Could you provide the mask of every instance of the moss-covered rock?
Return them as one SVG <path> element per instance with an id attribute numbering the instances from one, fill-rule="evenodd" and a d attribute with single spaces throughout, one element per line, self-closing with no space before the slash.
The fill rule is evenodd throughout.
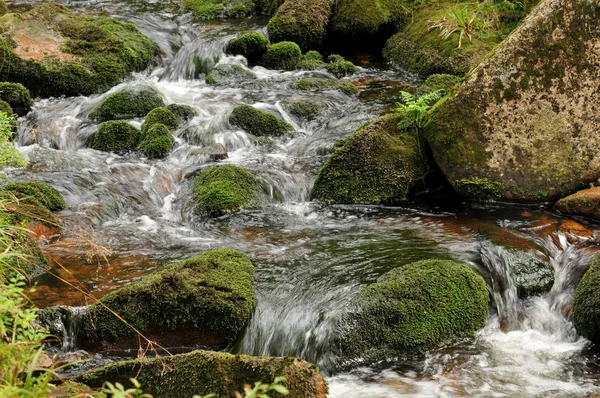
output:
<path id="1" fill-rule="evenodd" d="M 180 104 L 170 104 L 165 107 L 174 114 L 175 114 L 178 119 L 178 124 L 182 124 L 192 119 L 198 115 L 198 111 L 192 107 L 188 105 Z"/>
<path id="2" fill-rule="evenodd" d="M 448 92 L 461 81 L 461 78 L 457 76 L 448 74 L 434 74 L 429 76 L 417 90 L 417 95 L 425 95 L 433 92 L 440 91 L 444 93 Z"/>
<path id="3" fill-rule="evenodd" d="M 283 101 L 282 106 L 291 114 L 299 119 L 310 120 L 314 119 L 320 111 L 320 106 L 313 101 L 306 99 L 307 100 L 302 99 L 298 100 Z"/>
<path id="4" fill-rule="evenodd" d="M 358 69 L 352 62 L 343 60 L 345 61 L 341 61 L 330 63 L 326 66 L 327 71 L 335 76 L 339 78 L 347 76 L 356 73 Z"/>
<path id="5" fill-rule="evenodd" d="M 75 14 L 65 7 L 56 3 L 46 3 L 20 14 L 8 14 L 2 17 L 4 28 L 0 38 L 3 56 L 3 66 L 0 70 L 0 80 L 21 83 L 31 90 L 34 95 L 49 96 L 90 94 L 107 90 L 133 71 L 139 71 L 145 69 L 153 59 L 156 46 L 132 24 L 122 22 L 113 18 Z"/>
<path id="6" fill-rule="evenodd" d="M 112 347 L 136 347 L 138 339 L 133 330 L 109 311 L 107 307 L 151 340 L 163 346 L 215 346 L 233 344 L 251 318 L 255 303 L 255 294 L 252 284 L 254 272 L 254 267 L 246 255 L 234 249 L 214 249 L 198 256 L 175 264 L 168 265 L 159 271 L 108 294 L 100 299 L 101 303 L 93 304 L 79 322 L 82 344 L 87 348 Z"/>
<path id="7" fill-rule="evenodd" d="M 90 147 L 97 150 L 108 152 L 123 152 L 135 150 L 141 139 L 141 134 L 139 130 L 127 122 L 122 120 L 115 120 L 102 123 L 98 128 L 98 130 L 92 140 Z"/>
<path id="8" fill-rule="evenodd" d="M 254 13 L 256 8 L 255 2 L 251 0 L 184 0 L 183 5 L 186 9 L 190 10 L 195 17 L 199 19 L 206 20 L 222 18 L 242 18 L 250 15 Z"/>
<path id="9" fill-rule="evenodd" d="M 312 50 L 303 55 L 302 60 L 295 66 L 299 69 L 308 70 L 312 70 L 323 69 L 327 67 L 326 63 L 323 61 L 323 57 L 318 51 Z"/>
<path id="10" fill-rule="evenodd" d="M 301 60 L 302 58 L 302 53 L 299 46 L 293 42 L 285 41 L 271 45 L 264 57 L 263 61 L 265 65 L 271 68 L 282 69 L 294 69 Z"/>
<path id="11" fill-rule="evenodd" d="M 529 16 L 491 55 L 474 69 L 460 86 L 434 106 L 425 134 L 437 163 L 457 192 L 467 199 L 494 199 L 519 202 L 547 202 L 567 196 L 600 177 L 600 148 L 597 144 L 597 132 L 600 128 L 600 98 L 597 94 L 597 83 L 600 79 L 600 55 L 591 49 L 600 45 L 596 22 L 600 16 L 600 8 L 584 0 L 544 0 Z"/>
<path id="12" fill-rule="evenodd" d="M 156 108 L 151 111 L 147 114 L 145 119 L 142 125 L 142 133 L 146 134 L 152 126 L 157 124 L 161 124 L 167 127 L 168 129 L 173 130 L 177 129 L 179 123 L 179 119 L 169 108 L 165 107 Z"/>
<path id="13" fill-rule="evenodd" d="M 327 33 L 327 29 L 332 12 L 332 7 L 336 0 L 287 0 L 278 10 L 267 26 L 269 38 L 273 43 L 285 41 L 291 41 L 296 43 L 305 51 L 319 49 L 322 45 Z"/>
<path id="14" fill-rule="evenodd" d="M 237 105 L 234 109 L 229 118 L 231 124 L 240 128 L 247 132 L 256 136 L 280 136 L 293 130 L 293 127 L 286 122 L 279 119 L 273 114 L 260 110 L 248 105 Z"/>
<path id="15" fill-rule="evenodd" d="M 3 261 L 8 269 L 19 272 L 30 278 L 34 278 L 48 271 L 50 268 L 48 261 L 44 254 L 40 249 L 37 242 L 29 232 L 18 230 L 4 230 L 3 232 L 8 238 L 0 240 L 0 251 L 8 254 L 4 256 Z M 2 210 L 0 213 L 0 221 L 3 225 L 11 224 L 16 220 L 14 214 L 8 214 Z M 11 276 L 9 272 L 5 269 L 6 274 L 0 274 L 0 279 Z M 27 212 L 27 206 L 22 209 Z M 15 250 L 17 247 L 18 253 Z"/>
<path id="16" fill-rule="evenodd" d="M 8 103 L 2 100 L 0 100 L 0 112 L 2 112 L 6 114 L 6 115 L 10 117 L 14 117 L 15 116 L 12 108 Z"/>
<path id="17" fill-rule="evenodd" d="M 253 72 L 237 64 L 218 64 L 206 77 L 205 81 L 207 84 L 216 85 L 238 83 L 243 81 L 255 79 L 256 77 Z"/>
<path id="18" fill-rule="evenodd" d="M 332 20 L 329 28 L 334 32 L 339 34 L 356 36 L 374 34 L 384 27 L 389 24 L 398 27 L 406 18 L 410 14 L 409 9 L 405 1 L 401 0 L 341 0 L 336 3 Z"/>
<path id="19" fill-rule="evenodd" d="M 511 249 L 508 250 L 506 259 L 509 264 L 513 280 L 517 287 L 517 292 L 519 296 L 523 297 L 543 294 L 549 292 L 554 283 L 554 270 L 551 264 L 541 259 L 531 252 Z"/>
<path id="20" fill-rule="evenodd" d="M 0 100 L 1 100 L 9 104 L 13 111 L 18 115 L 24 115 L 29 112 L 34 102 L 31 97 L 29 90 L 20 83 L 0 82 Z M 0 72 L 1 74 L 1 67 Z"/>
<path id="21" fill-rule="evenodd" d="M 593 187 L 577 192 L 574 194 L 561 199 L 555 204 L 555 208 L 563 214 L 574 215 L 578 215 L 596 219 L 600 219 L 600 187 Z"/>
<path id="22" fill-rule="evenodd" d="M 403 200 L 415 185 L 427 172 L 425 152 L 414 133 L 398 131 L 396 127 L 401 117 L 394 115 L 383 117 L 363 126 L 347 138 L 337 142 L 333 153 L 320 170 L 312 191 L 312 198 L 328 203 L 391 203 Z"/>
<path id="23" fill-rule="evenodd" d="M 308 78 L 299 80 L 291 85 L 290 88 L 305 91 L 330 90 L 338 90 L 342 92 L 347 95 L 356 95 L 359 93 L 359 89 L 350 82 L 340 82 L 332 79 L 312 78 Z"/>
<path id="24" fill-rule="evenodd" d="M 194 199 L 200 212 L 208 214 L 209 216 L 216 217 L 253 205 L 258 200 L 258 183 L 256 177 L 247 170 L 241 167 L 233 165 L 223 165 L 212 167 L 203 171 L 195 178 L 194 185 Z"/>
<path id="25" fill-rule="evenodd" d="M 142 134 L 142 138 L 136 149 L 141 152 L 145 156 L 149 158 L 164 158 L 171 152 L 174 143 L 174 139 L 168 127 L 162 124 L 158 123 L 153 125 L 146 132 Z"/>
<path id="26" fill-rule="evenodd" d="M 0 189 L 2 191 L 14 192 L 25 196 L 34 198 L 37 200 L 47 208 L 52 211 L 62 210 L 66 208 L 66 204 L 62 194 L 47 184 L 42 182 L 14 182 L 3 186 Z"/>
<path id="27" fill-rule="evenodd" d="M 261 33 L 253 31 L 247 31 L 239 34 L 236 38 L 229 41 L 227 45 L 226 52 L 230 54 L 238 55 L 242 55 L 252 63 L 256 63 L 260 61 L 265 53 L 266 54 L 270 43 L 268 39 Z"/>
<path id="28" fill-rule="evenodd" d="M 341 340 L 342 353 L 348 358 L 369 362 L 425 351 L 458 338 L 473 336 L 476 331 L 484 327 L 487 317 L 489 300 L 487 287 L 483 278 L 467 265 L 450 260 L 425 260 L 399 267 L 380 277 L 377 282 L 368 286 L 355 300 L 358 308 L 350 314 L 347 329 Z"/>
<path id="29" fill-rule="evenodd" d="M 152 359 L 147 358 L 114 363 L 81 376 L 79 380 L 93 387 L 101 387 L 104 381 L 119 382 L 128 387 L 132 385 L 129 379 L 135 377 L 142 385 L 144 391 L 158 397 L 191 397 L 198 394 L 202 396 L 213 393 L 218 397 L 232 397 L 234 391 L 243 392 L 244 384 L 252 385 L 257 381 L 268 384 L 272 383 L 276 376 L 284 376 L 287 380 L 283 383 L 289 391 L 288 398 L 325 398 L 327 391 L 326 384 L 316 366 L 296 358 L 254 357 L 243 355 L 233 355 L 221 352 L 195 351 L 191 353 Z M 269 395 L 278 398 L 279 394 Z"/>
<path id="30" fill-rule="evenodd" d="M 52 198 L 52 191 L 47 191 L 31 195 L 26 189 L 24 193 L 19 189 L 0 189 L 0 200 L 2 203 L 2 219 L 9 224 L 22 226 L 27 228 L 33 230 L 42 226 L 53 229 L 58 233 L 60 232 L 60 222 L 52 212 L 49 206 L 57 205 L 61 197 Z"/>
<path id="31" fill-rule="evenodd" d="M 110 120 L 127 119 L 146 116 L 151 110 L 165 105 L 161 93 L 157 90 L 150 86 L 134 86 L 110 95 L 101 102 L 97 107 L 93 109 L 89 116 L 91 119 L 102 122 Z"/>
<path id="32" fill-rule="evenodd" d="M 573 317 L 573 323 L 577 332 L 584 337 L 596 343 L 600 341 L 600 256 L 596 255 L 591 265 L 577 286 L 575 293 L 572 313 Z"/>

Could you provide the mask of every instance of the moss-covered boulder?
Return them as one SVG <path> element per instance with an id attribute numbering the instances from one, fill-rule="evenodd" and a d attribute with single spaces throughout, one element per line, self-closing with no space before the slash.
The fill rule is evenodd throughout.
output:
<path id="1" fill-rule="evenodd" d="M 11 192 L 22 195 L 27 197 L 31 197 L 37 200 L 51 211 L 58 211 L 66 208 L 66 204 L 62 194 L 52 187 L 45 183 L 41 182 L 14 182 L 0 187 L 0 190 L 6 192 Z"/>
<path id="2" fill-rule="evenodd" d="M 20 187 L 13 187 L 13 189 L 4 189 L 0 188 L 0 200 L 2 203 L 2 216 L 3 220 L 10 224 L 22 226 L 34 231 L 43 226 L 51 229 L 56 233 L 60 233 L 60 222 L 56 216 L 52 213 L 51 207 L 60 206 L 62 197 L 59 193 L 48 187 L 50 190 L 45 190 L 37 193 L 35 189 L 31 190 Z M 55 193 L 59 196 L 54 197 Z"/>
<path id="3" fill-rule="evenodd" d="M 14 117 L 15 115 L 11 106 L 6 102 L 2 100 L 0 100 L 0 112 L 6 113 L 5 114 L 9 117 Z"/>
<path id="4" fill-rule="evenodd" d="M 118 152 L 118 153 L 135 150 L 141 139 L 141 134 L 139 130 L 127 122 L 122 120 L 114 120 L 101 123 L 92 140 L 90 147 L 97 150 L 108 152 Z"/>
<path id="5" fill-rule="evenodd" d="M 31 97 L 29 90 L 20 83 L 0 82 L 0 100 L 1 100 L 9 104 L 13 111 L 18 115 L 24 115 L 29 112 L 34 102 Z M 1 74 L 1 67 L 0 72 Z"/>
<path id="6" fill-rule="evenodd" d="M 141 127 L 142 133 L 146 134 L 152 126 L 157 124 L 161 124 L 167 127 L 168 129 L 173 130 L 177 129 L 180 119 L 167 107 L 162 107 L 154 109 L 147 114 L 145 119 Z"/>
<path id="7" fill-rule="evenodd" d="M 258 198 L 258 183 L 256 177 L 247 170 L 241 167 L 233 165 L 222 165 L 212 167 L 203 171 L 195 178 L 194 185 L 194 199 L 197 205 L 199 211 L 213 217 L 217 217 L 255 204 Z"/>
<path id="8" fill-rule="evenodd" d="M 293 127 L 286 122 L 279 119 L 273 114 L 260 110 L 248 105 L 237 105 L 234 109 L 229 118 L 231 124 L 240 128 L 247 132 L 256 136 L 280 136 L 293 130 Z"/>
<path id="9" fill-rule="evenodd" d="M 344 60 L 330 63 L 326 66 L 327 71 L 337 77 L 340 78 L 356 73 L 358 69 L 353 63 L 349 61 Z"/>
<path id="10" fill-rule="evenodd" d="M 293 99 L 295 100 L 282 101 L 283 108 L 296 118 L 304 120 L 313 120 L 317 116 L 321 109 L 320 105 L 311 100 L 307 99 Z"/>
<path id="11" fill-rule="evenodd" d="M 457 76 L 448 74 L 433 74 L 428 77 L 417 89 L 417 95 L 420 96 L 439 91 L 442 91 L 444 94 L 448 92 L 461 81 L 461 78 Z"/>
<path id="12" fill-rule="evenodd" d="M 256 75 L 248 69 L 236 64 L 218 64 L 205 78 L 205 83 L 212 85 L 233 84 L 255 79 Z"/>
<path id="13" fill-rule="evenodd" d="M 198 394 L 202 396 L 215 393 L 217 397 L 231 397 L 234 391 L 243 392 L 244 385 L 253 385 L 257 381 L 270 385 L 276 377 L 283 376 L 287 379 L 283 384 L 289 391 L 288 398 L 326 398 L 327 386 L 316 366 L 296 358 L 268 357 L 254 357 L 243 355 L 233 355 L 221 352 L 195 351 L 191 353 L 151 359 L 147 358 L 114 363 L 80 376 L 79 380 L 92 387 L 101 387 L 104 381 L 119 382 L 128 387 L 132 385 L 129 379 L 135 377 L 142 385 L 143 391 L 158 397 L 191 397 Z"/>
<path id="14" fill-rule="evenodd" d="M 349 316 L 347 329 L 341 340 L 341 347 L 343 355 L 350 359 L 359 359 L 367 363 L 387 358 L 422 352 L 455 339 L 473 336 L 476 331 L 484 327 L 487 318 L 489 298 L 486 284 L 483 278 L 467 265 L 450 260 L 424 260 L 397 268 L 380 277 L 377 282 L 366 287 L 355 300 L 357 307 Z"/>
<path id="15" fill-rule="evenodd" d="M 330 26 L 331 31 L 340 35 L 352 36 L 371 35 L 377 33 L 380 29 L 390 25 L 398 27 L 405 19 L 409 14 L 409 9 L 405 1 L 401 0 L 341 0 L 336 2 L 333 15 Z"/>
<path id="16" fill-rule="evenodd" d="M 578 215 L 600 220 L 600 187 L 593 187 L 575 193 L 559 200 L 555 205 L 555 208 L 562 213 L 569 215 Z"/>
<path id="17" fill-rule="evenodd" d="M 299 47 L 295 42 L 285 41 L 271 45 L 268 50 L 263 59 L 264 64 L 268 67 L 276 69 L 283 69 L 290 70 L 295 68 L 302 58 L 302 53 Z"/>
<path id="18" fill-rule="evenodd" d="M 149 128 L 146 132 L 142 134 L 142 138 L 136 149 L 148 158 L 164 158 L 171 152 L 174 143 L 174 139 L 168 127 L 162 124 L 158 123 Z"/>
<path id="19" fill-rule="evenodd" d="M 267 25 L 269 39 L 274 43 L 285 41 L 291 41 L 296 43 L 305 51 L 318 49 L 322 46 L 327 34 L 327 29 L 332 12 L 332 8 L 336 0 L 287 0 L 279 9 Z"/>
<path id="20" fill-rule="evenodd" d="M 261 33 L 253 31 L 247 31 L 241 33 L 235 38 L 229 41 L 227 45 L 226 52 L 235 55 L 241 55 L 248 59 L 249 62 L 256 63 L 260 61 L 265 53 L 266 54 L 270 43 L 268 39 Z"/>
<path id="21" fill-rule="evenodd" d="M 170 111 L 176 116 L 178 120 L 178 124 L 182 124 L 192 119 L 198 115 L 198 111 L 192 107 L 188 105 L 180 104 L 170 104 L 165 107 Z"/>
<path id="22" fill-rule="evenodd" d="M 65 7 L 56 3 L 46 3 L 20 14 L 8 14 L 2 17 L 3 29 L 0 39 L 3 57 L 3 66 L 0 70 L 0 80 L 21 83 L 31 90 L 33 94 L 45 97 L 49 96 L 90 94 L 105 91 L 117 83 L 131 72 L 145 69 L 153 59 L 156 46 L 132 24 L 122 22 L 113 18 L 75 14 Z"/>
<path id="23" fill-rule="evenodd" d="M 165 347 L 182 346 L 194 347 L 201 346 L 219 346 L 233 344 L 251 318 L 255 303 L 255 294 L 252 284 L 254 272 L 254 267 L 246 255 L 234 249 L 215 249 L 192 258 L 166 267 L 138 281 L 116 290 L 101 298 L 100 303 L 90 305 L 88 313 L 79 321 L 81 345 L 93 349 L 112 347 L 126 348 L 137 347 L 138 337 L 130 327 L 115 316 L 113 311 L 149 339 Z"/>
<path id="24" fill-rule="evenodd" d="M 312 50 L 304 54 L 300 62 L 296 65 L 297 69 L 310 70 L 325 69 L 328 65 L 323 61 L 323 57 L 318 51 Z"/>
<path id="25" fill-rule="evenodd" d="M 308 78 L 299 80 L 290 85 L 290 88 L 298 90 L 307 91 L 334 90 L 338 90 L 349 96 L 353 95 L 357 95 L 359 93 L 359 89 L 354 85 L 350 82 L 340 82 L 333 79 L 315 78 Z"/>
<path id="26" fill-rule="evenodd" d="M 577 332 L 584 337 L 596 343 L 600 342 L 600 256 L 596 255 L 591 265 L 577 286 L 575 293 L 572 314 L 573 323 Z"/>
<path id="27" fill-rule="evenodd" d="M 543 0 L 517 30 L 484 61 L 473 70 L 462 84 L 432 108 L 430 123 L 424 130 L 437 163 L 457 192 L 467 199 L 495 199 L 518 202 L 542 202 L 556 200 L 577 191 L 600 177 L 600 148 L 597 144 L 597 132 L 600 128 L 600 98 L 597 94 L 597 83 L 600 79 L 600 54 L 595 50 L 600 44 L 596 23 L 600 17 L 600 7 L 583 0 Z"/>
<path id="28" fill-rule="evenodd" d="M 133 86 L 108 96 L 96 107 L 92 111 L 89 116 L 92 119 L 101 122 L 110 120 L 127 119 L 142 117 L 146 116 L 150 111 L 156 108 L 163 107 L 165 104 L 161 94 L 159 91 L 150 86 Z"/>
<path id="29" fill-rule="evenodd" d="M 206 20 L 224 18 L 241 18 L 246 17 L 254 13 L 256 9 L 256 5 L 254 1 L 250 0 L 184 0 L 183 5 L 186 9 L 190 10 L 195 17 L 199 19 Z"/>
<path id="30" fill-rule="evenodd" d="M 401 117 L 390 114 L 363 126 L 348 137 L 337 142 L 333 153 L 320 170 L 311 193 L 312 198 L 328 203 L 392 203 L 404 200 L 417 181 L 426 175 L 427 169 L 425 149 L 421 147 L 418 139 L 413 132 L 398 131 L 396 127 Z"/>

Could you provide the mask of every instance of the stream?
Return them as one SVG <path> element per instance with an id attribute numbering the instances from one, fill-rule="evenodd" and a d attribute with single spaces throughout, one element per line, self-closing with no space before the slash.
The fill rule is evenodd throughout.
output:
<path id="1" fill-rule="evenodd" d="M 262 30 L 269 19 L 259 17 L 227 22 L 198 22 L 170 3 L 141 1 L 72 1 L 63 4 L 91 13 L 106 13 L 134 24 L 160 47 L 159 63 L 101 95 L 37 100 L 31 113 L 21 119 L 17 139 L 19 150 L 30 159 L 28 167 L 6 173 L 15 180 L 44 180 L 62 193 L 69 207 L 58 214 L 64 225 L 64 235 L 57 241 L 46 242 L 44 250 L 54 265 L 51 272 L 99 296 L 140 278 L 164 264 L 196 255 L 211 248 L 232 247 L 248 253 L 256 267 L 257 307 L 250 325 L 232 350 L 236 353 L 276 356 L 297 356 L 319 365 L 329 384 L 329 397 L 589 397 L 600 394 L 600 359 L 590 343 L 577 335 L 568 317 L 576 285 L 600 246 L 600 227 L 581 220 L 565 219 L 543 207 L 474 204 L 447 209 L 437 207 L 325 206 L 310 202 L 310 188 L 333 143 L 389 109 L 399 92 L 417 86 L 417 77 L 403 71 L 387 69 L 378 60 L 364 54 L 347 54 L 362 70 L 349 78 L 362 90 L 357 99 L 336 91 L 313 92 L 289 89 L 296 80 L 325 73 L 304 71 L 281 72 L 253 66 L 254 79 L 212 87 L 204 82 L 204 74 L 220 62 L 247 66 L 244 58 L 224 55 L 225 43 L 243 29 Z M 485 276 L 493 299 L 487 324 L 475 340 L 431 352 L 424 358 L 394 360 L 342 373 L 333 372 L 337 360 L 331 347 L 341 320 L 357 292 L 386 272 L 406 263 L 434 257 L 451 258 L 466 262 Z M 175 132 L 176 148 L 163 160 L 149 160 L 138 154 L 119 155 L 87 149 L 87 143 L 98 127 L 86 115 L 108 95 L 129 86 L 150 85 L 162 92 L 167 103 L 188 104 L 200 114 Z M 238 164 L 255 172 L 263 187 L 261 207 L 216 219 L 205 218 L 193 213 L 191 176 L 214 163 L 202 148 L 221 143 L 230 157 L 221 163 Z M 533 252 L 553 266 L 556 282 L 548 294 L 520 299 L 509 276 L 511 264 L 506 247 Z M 242 102 L 277 113 L 296 128 L 294 133 L 276 139 L 269 146 L 227 123 L 233 106 Z M 37 290 L 30 296 L 38 307 L 86 304 L 80 292 L 46 273 L 37 280 Z M 318 117 L 309 122 L 296 119 L 281 106 L 282 101 L 301 97 L 321 105 Z"/>

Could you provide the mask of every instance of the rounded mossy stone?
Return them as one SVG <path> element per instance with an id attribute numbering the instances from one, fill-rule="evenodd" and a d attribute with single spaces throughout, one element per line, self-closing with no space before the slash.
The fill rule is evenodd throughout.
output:
<path id="1" fill-rule="evenodd" d="M 307 100 L 296 100 L 294 101 L 283 101 L 281 106 L 291 114 L 296 117 L 300 119 L 309 120 L 313 120 L 317 116 L 320 111 L 320 107 L 317 103 Z"/>
<path id="2" fill-rule="evenodd" d="M 264 64 L 270 68 L 290 70 L 295 68 L 302 58 L 302 53 L 299 46 L 293 42 L 279 42 L 270 46 L 267 52 L 264 56 Z"/>
<path id="3" fill-rule="evenodd" d="M 350 82 L 340 82 L 332 79 L 310 78 L 299 80 L 291 84 L 290 88 L 305 91 L 330 90 L 338 90 L 349 96 L 356 95 L 359 93 L 359 89 Z"/>
<path id="4" fill-rule="evenodd" d="M 352 62 L 348 61 L 341 61 L 327 64 L 326 68 L 328 72 L 339 78 L 347 76 L 356 73 L 358 69 Z"/>
<path id="5" fill-rule="evenodd" d="M 0 82 L 0 99 L 8 104 L 17 115 L 24 115 L 29 112 L 34 102 L 31 97 L 28 89 L 20 83 Z M 1 68 L 0 69 L 0 75 L 1 73 Z"/>
<path id="6" fill-rule="evenodd" d="M 254 63 L 259 62 L 267 51 L 270 43 L 268 39 L 261 33 L 253 31 L 248 31 L 240 33 L 236 38 L 229 41 L 227 45 L 226 52 L 235 55 L 241 55 L 248 59 L 249 62 Z"/>
<path id="7" fill-rule="evenodd" d="M 60 222 L 45 203 L 43 203 L 35 196 L 29 195 L 16 190 L 8 190 L 0 189 L 0 199 L 3 203 L 3 208 L 2 219 L 10 224 L 24 226 L 31 229 L 37 225 L 42 225 L 49 228 L 60 228 Z"/>
<path id="8" fill-rule="evenodd" d="M 251 80 L 257 78 L 254 73 L 240 65 L 234 64 L 218 64 L 213 69 L 206 77 L 205 80 L 206 84 L 215 85 L 237 83 L 247 80 Z"/>
<path id="9" fill-rule="evenodd" d="M 141 134 L 139 130 L 127 122 L 122 120 L 106 121 L 100 125 L 92 140 L 90 147 L 97 150 L 108 152 L 122 152 L 135 150 L 141 139 Z"/>
<path id="10" fill-rule="evenodd" d="M 17 14 L 5 21 L 7 28 L 0 37 L 0 46 L 4 55 L 3 66 L 0 70 L 0 80 L 18 82 L 30 89 L 34 95 L 45 97 L 65 95 L 70 96 L 91 94 L 108 90 L 133 71 L 140 71 L 148 67 L 154 57 L 156 46 L 132 24 L 102 16 L 91 16 L 74 13 L 66 7 L 56 3 L 45 3 L 21 14 Z M 29 47 L 29 42 L 48 43 L 47 47 Z"/>
<path id="11" fill-rule="evenodd" d="M 51 211 L 58 211 L 66 208 L 66 204 L 62 194 L 48 184 L 41 182 L 14 182 L 0 187 L 0 190 L 18 193 L 23 195 L 32 197 L 36 199 Z"/>
<path id="12" fill-rule="evenodd" d="M 360 36 L 377 34 L 380 29 L 388 25 L 392 25 L 398 28 L 410 14 L 410 9 L 404 0 L 339 0 L 336 4 L 330 26 L 331 31 L 341 35 Z"/>
<path id="13" fill-rule="evenodd" d="M 165 126 L 171 130 L 175 130 L 179 124 L 179 118 L 170 110 L 166 107 L 162 107 L 160 108 L 156 108 L 149 112 L 146 116 L 141 129 L 143 133 L 147 132 L 153 125 L 157 124 L 161 124 Z"/>
<path id="14" fill-rule="evenodd" d="M 323 57 L 321 53 L 315 50 L 313 50 L 306 52 L 303 56 L 303 60 L 308 60 L 323 61 Z"/>
<path id="15" fill-rule="evenodd" d="M 460 338 L 471 337 L 485 325 L 488 313 L 489 295 L 485 281 L 478 273 L 465 264 L 445 259 L 431 259 L 408 264 L 392 270 L 364 289 L 355 299 L 356 308 L 348 317 L 347 327 L 341 339 L 341 350 L 343 355 L 350 360 L 357 359 L 368 363 L 391 357 L 425 351 Z"/>
<path id="16" fill-rule="evenodd" d="M 257 136 L 281 136 L 288 132 L 293 130 L 293 127 L 286 122 L 277 118 L 276 116 L 270 113 L 260 110 L 248 105 L 237 105 L 234 109 L 229 118 L 230 125 L 231 124 L 238 127 L 250 134 Z"/>
<path id="17" fill-rule="evenodd" d="M 111 120 L 128 119 L 146 116 L 151 110 L 161 107 L 165 105 L 163 98 L 160 92 L 152 87 L 148 86 L 139 86 L 126 89 L 113 94 L 104 99 L 88 116 L 92 119 L 101 122 Z"/>
<path id="18" fill-rule="evenodd" d="M 433 74 L 428 77 L 423 83 L 423 84 L 418 87 L 417 92 L 418 95 L 425 95 L 432 92 L 441 91 L 446 93 L 453 87 L 459 83 L 462 79 L 458 76 L 453 75 L 449 74 Z"/>
<path id="19" fill-rule="evenodd" d="M 572 313 L 573 315 L 573 324 L 578 334 L 596 343 L 600 341 L 600 256 L 596 255 L 589 268 L 577 286 L 575 293 Z"/>
<path id="20" fill-rule="evenodd" d="M 7 116 L 12 117 L 14 116 L 14 113 L 12 107 L 6 101 L 0 100 L 0 112 L 2 112 L 6 114 Z"/>
<path id="21" fill-rule="evenodd" d="M 167 109 L 177 116 L 179 124 L 182 124 L 192 119 L 198 115 L 198 111 L 192 107 L 188 105 L 180 104 L 170 104 L 165 107 Z"/>
<path id="22" fill-rule="evenodd" d="M 255 292 L 253 286 L 254 266 L 245 254 L 233 249 L 214 249 L 184 261 L 169 265 L 154 273 L 128 285 L 118 289 L 101 298 L 100 303 L 90 306 L 88 314 L 80 322 L 80 330 L 86 346 L 94 346 L 103 341 L 118 343 L 123 337 L 135 335 L 133 330 L 105 307 L 115 312 L 129 324 L 144 334 L 160 332 L 155 341 L 161 345 L 160 336 L 170 331 L 187 330 L 195 330 L 191 333 L 195 345 L 232 344 L 239 336 L 250 320 L 255 306 Z M 137 346 L 137 338 L 134 338 L 133 346 Z"/>
<path id="23" fill-rule="evenodd" d="M 201 172 L 194 180 L 194 199 L 199 211 L 213 217 L 217 217 L 253 205 L 258 200 L 258 183 L 256 177 L 247 170 L 241 167 L 233 165 L 222 165 L 212 167 Z"/>
<path id="24" fill-rule="evenodd" d="M 165 125 L 158 123 L 149 128 L 146 132 L 142 134 L 142 138 L 136 149 L 141 152 L 145 157 L 157 159 L 166 157 L 171 152 L 174 143 L 174 139 L 169 129 Z"/>
<path id="25" fill-rule="evenodd" d="M 297 69 L 308 70 L 313 70 L 322 69 L 326 68 L 326 64 L 323 61 L 323 57 L 318 51 L 312 50 L 303 55 L 302 60 L 296 65 Z"/>
<path id="26" fill-rule="evenodd" d="M 290 0 L 284 2 L 267 25 L 268 35 L 272 43 L 287 41 L 291 41 L 296 43 L 305 51 L 318 49 L 322 46 L 327 34 L 327 29 L 332 12 L 333 5 L 337 0 Z"/>
<path id="27" fill-rule="evenodd" d="M 426 175 L 428 169 L 425 151 L 414 132 L 396 130 L 401 117 L 397 115 L 388 115 L 364 125 L 348 137 L 337 142 L 333 153 L 320 170 L 311 193 L 312 198 L 327 203 L 371 203 L 375 204 L 399 202 L 403 200 L 420 179 Z"/>
<path id="28" fill-rule="evenodd" d="M 153 358 L 143 358 L 112 363 L 78 377 L 77 380 L 99 389 L 106 380 L 123 384 L 127 388 L 133 387 L 130 379 L 135 378 L 140 382 L 144 391 L 156 397 L 186 397 L 212 395 L 219 397 L 233 397 L 232 391 L 243 391 L 245 386 L 258 381 L 269 384 L 278 376 L 286 377 L 282 384 L 290 391 L 286 398 L 325 398 L 327 394 L 327 386 L 317 366 L 300 359 L 287 357 L 257 357 L 245 355 L 234 355 L 224 352 L 197 350 L 189 353 Z M 279 398 L 284 396 L 273 391 L 268 393 L 270 397 Z M 170 369 L 166 375 L 165 369 Z"/>
<path id="29" fill-rule="evenodd" d="M 248 0 L 232 0 L 228 1 L 218 0 L 184 0 L 183 5 L 186 9 L 190 10 L 197 19 L 208 20 L 222 18 L 242 18 L 250 15 L 254 13 L 256 6 L 254 1 Z"/>

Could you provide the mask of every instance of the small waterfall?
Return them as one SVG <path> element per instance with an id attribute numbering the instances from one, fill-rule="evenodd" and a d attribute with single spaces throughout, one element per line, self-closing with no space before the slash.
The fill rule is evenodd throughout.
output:
<path id="1" fill-rule="evenodd" d="M 81 320 L 89 312 L 86 306 L 77 307 L 65 306 L 58 306 L 56 307 L 50 307 L 40 310 L 39 319 L 43 326 L 46 326 L 51 334 L 59 338 L 62 343 L 62 350 L 65 352 L 73 352 L 77 350 L 78 346 L 77 342 Z"/>

